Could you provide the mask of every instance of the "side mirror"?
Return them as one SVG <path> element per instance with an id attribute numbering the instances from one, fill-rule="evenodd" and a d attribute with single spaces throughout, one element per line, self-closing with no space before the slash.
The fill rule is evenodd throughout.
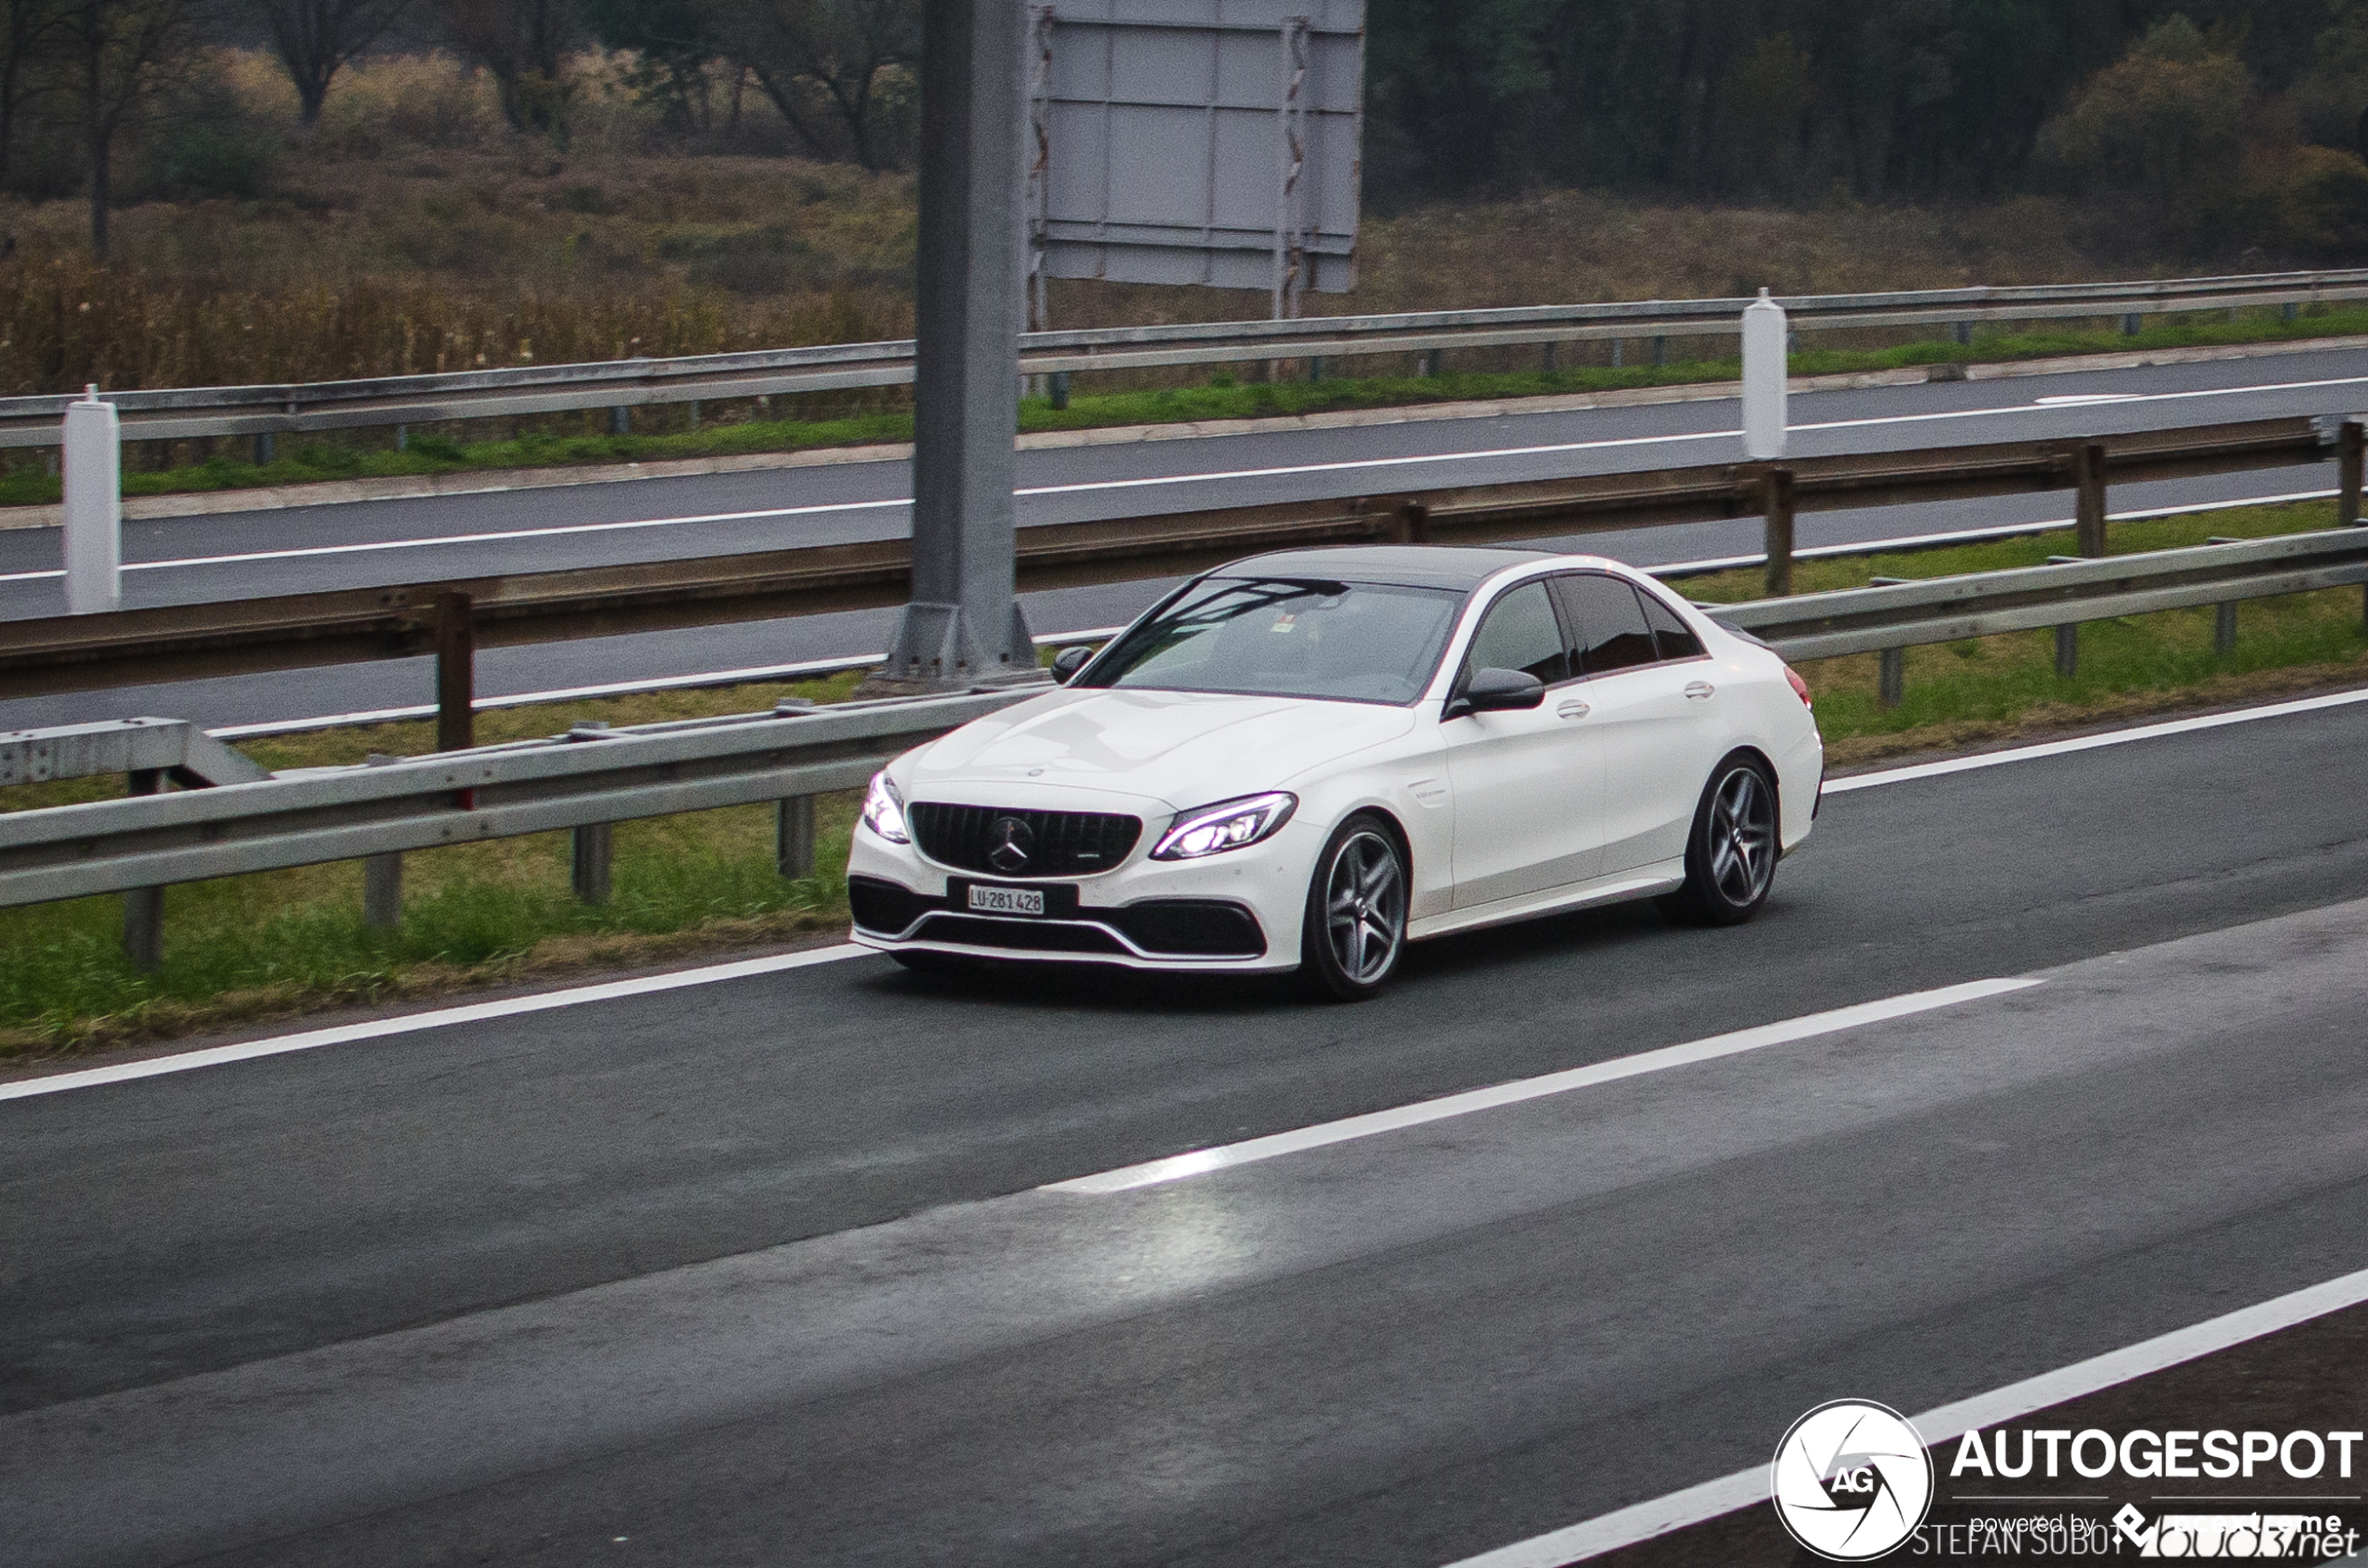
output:
<path id="1" fill-rule="evenodd" d="M 1073 646 L 1063 649 L 1056 656 L 1052 667 L 1054 678 L 1058 683 L 1066 684 L 1073 679 L 1094 656 L 1096 650 L 1083 646 Z"/>
<path id="2" fill-rule="evenodd" d="M 1524 672 L 1486 667 L 1475 672 L 1459 696 L 1450 702 L 1443 716 L 1450 719 L 1479 712 L 1535 709 L 1542 705 L 1547 688 L 1539 679 Z"/>

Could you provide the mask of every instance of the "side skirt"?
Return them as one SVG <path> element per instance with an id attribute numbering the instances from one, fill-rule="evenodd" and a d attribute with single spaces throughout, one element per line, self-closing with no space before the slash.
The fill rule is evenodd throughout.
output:
<path id="1" fill-rule="evenodd" d="M 1681 858 L 1612 877 L 1452 912 L 1409 923 L 1408 940 L 1421 941 L 1488 927 L 1672 891 L 1685 884 L 1684 861 Z"/>

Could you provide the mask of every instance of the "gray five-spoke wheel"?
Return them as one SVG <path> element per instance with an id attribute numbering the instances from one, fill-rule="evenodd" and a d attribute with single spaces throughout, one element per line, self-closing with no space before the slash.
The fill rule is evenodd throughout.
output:
<path id="1" fill-rule="evenodd" d="M 1710 877 L 1725 899 L 1738 908 L 1753 904 L 1766 889 L 1773 873 L 1776 858 L 1775 804 L 1772 793 L 1757 769 L 1738 766 L 1720 783 L 1713 803 L 1708 838 Z"/>
<path id="2" fill-rule="evenodd" d="M 1324 900 L 1328 941 L 1334 962 L 1346 978 L 1359 985 L 1370 984 L 1387 972 L 1395 959 L 1405 928 L 1406 895 L 1404 873 L 1395 847 L 1377 831 L 1362 828 L 1342 842 L 1328 871 Z"/>

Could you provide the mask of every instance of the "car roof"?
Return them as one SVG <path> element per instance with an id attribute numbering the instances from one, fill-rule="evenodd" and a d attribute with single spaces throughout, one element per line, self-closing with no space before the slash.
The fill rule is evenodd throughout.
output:
<path id="1" fill-rule="evenodd" d="M 1315 578 L 1359 584 L 1469 590 L 1506 568 L 1558 558 L 1549 552 L 1507 548 L 1408 545 L 1355 545 L 1276 552 L 1234 561 L 1209 573 L 1216 577 Z"/>

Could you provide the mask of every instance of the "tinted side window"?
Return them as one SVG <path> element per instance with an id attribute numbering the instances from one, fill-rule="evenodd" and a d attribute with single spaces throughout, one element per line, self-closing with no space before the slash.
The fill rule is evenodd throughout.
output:
<path id="1" fill-rule="evenodd" d="M 1547 590 L 1543 583 L 1528 583 L 1510 591 L 1490 607 L 1474 638 L 1468 661 L 1470 669 L 1493 667 L 1523 671 L 1550 685 L 1568 679 L 1562 634 Z"/>
<path id="2" fill-rule="evenodd" d="M 1638 595 L 1656 637 L 1660 659 L 1665 661 L 1700 656 L 1704 651 L 1700 639 L 1673 610 L 1650 592 L 1639 590 Z"/>
<path id="3" fill-rule="evenodd" d="M 1578 573 L 1555 579 L 1572 631 L 1572 652 L 1580 674 L 1594 674 L 1655 662 L 1657 654 L 1653 635 L 1632 588 L 1623 581 L 1597 574 Z"/>

